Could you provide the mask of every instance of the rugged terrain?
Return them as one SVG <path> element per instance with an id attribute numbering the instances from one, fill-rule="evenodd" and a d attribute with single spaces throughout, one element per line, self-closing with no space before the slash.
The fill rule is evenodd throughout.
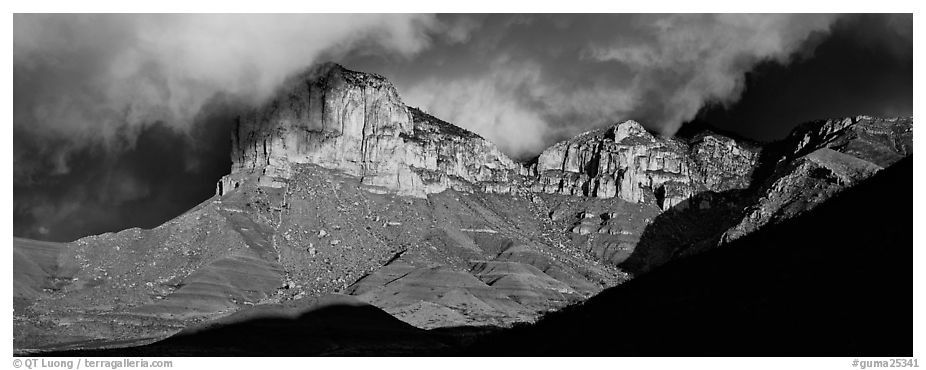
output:
<path id="1" fill-rule="evenodd" d="M 328 62 L 291 78 L 269 102 L 240 118 L 232 134 L 232 171 L 218 182 L 215 196 L 171 221 L 150 230 L 132 229 L 61 243 L 14 239 L 14 347 L 19 353 L 143 345 L 185 331 L 163 343 L 181 343 L 195 333 L 207 333 L 259 319 L 261 328 L 295 320 L 314 329 L 331 306 L 355 307 L 384 331 L 371 337 L 366 353 L 383 337 L 401 336 L 389 353 L 418 353 L 412 348 L 443 332 L 432 350 L 459 345 L 466 331 L 445 334 L 446 328 L 493 328 L 535 321 L 546 313 L 574 304 L 680 258 L 724 248 L 759 231 L 804 216 L 828 200 L 906 158 L 912 158 L 912 118 L 855 117 L 809 122 L 781 141 L 764 145 L 705 131 L 668 138 L 649 133 L 639 122 L 625 121 L 553 145 L 528 164 L 512 161 L 482 137 L 403 104 L 394 87 L 381 76 L 352 71 Z M 319 338 L 317 353 L 350 354 L 343 341 Z M 324 324 L 321 332 L 352 330 Z"/>
<path id="2" fill-rule="evenodd" d="M 807 212 L 737 239 L 726 246 L 673 262 L 616 288 L 611 288 L 584 302 L 545 317 L 538 323 L 492 334 L 465 350 L 466 354 L 520 356 L 535 355 L 690 356 L 846 356 L 913 357 L 913 270 L 910 266 L 913 242 L 913 208 L 909 198 L 913 190 L 913 160 L 906 158 Z"/>
<path id="3" fill-rule="evenodd" d="M 507 329 L 483 330 L 473 327 L 423 330 L 399 323 L 390 315 L 343 297 L 327 297 L 241 311 L 207 326 L 193 328 L 169 339 L 145 346 L 79 352 L 84 356 L 219 355 L 408 355 L 551 356 L 555 355 L 664 356 L 822 356 L 913 357 L 913 278 L 909 263 L 912 241 L 912 206 L 906 200 L 912 189 L 912 158 L 906 158 L 807 213 L 740 238 L 726 246 L 689 258 L 679 259 L 621 286 L 609 288 L 588 300 L 543 317 L 536 324 L 523 324 Z M 854 232 L 820 232 L 847 227 Z M 265 340 L 248 340 L 256 334 Z M 300 309 L 299 304 L 313 306 Z"/>

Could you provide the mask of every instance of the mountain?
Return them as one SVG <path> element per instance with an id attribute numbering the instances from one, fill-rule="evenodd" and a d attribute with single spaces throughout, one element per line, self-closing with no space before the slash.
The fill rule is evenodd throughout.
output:
<path id="1" fill-rule="evenodd" d="M 244 310 L 204 327 L 193 328 L 165 341 L 139 347 L 79 352 L 85 356 L 212 355 L 386 355 L 517 356 L 817 356 L 909 357 L 913 355 L 913 270 L 901 266 L 910 263 L 912 239 L 912 205 L 905 200 L 912 190 L 912 158 L 906 158 L 806 213 L 694 257 L 676 260 L 622 285 L 605 290 L 586 301 L 545 316 L 536 323 L 495 330 L 456 328 L 426 331 L 404 325 L 383 312 L 344 297 L 326 297 Z M 854 232 L 832 232 L 844 228 Z M 248 340 L 256 335 L 265 340 Z M 64 352 L 67 357 L 78 353 Z"/>
<path id="2" fill-rule="evenodd" d="M 191 328 L 215 325 L 234 327 L 257 311 L 262 318 L 314 317 L 313 311 L 331 312 L 329 301 L 360 305 L 383 325 L 419 343 L 448 328 L 473 328 L 476 332 L 533 322 L 548 313 L 583 302 L 604 290 L 657 271 L 665 264 L 730 246 L 755 233 L 799 217 L 912 154 L 912 118 L 887 119 L 859 117 L 807 123 L 781 141 L 763 146 L 705 130 L 669 138 L 652 134 L 636 121 L 622 121 L 551 146 L 530 164 L 513 161 L 480 136 L 405 105 L 387 79 L 326 62 L 291 77 L 269 101 L 239 118 L 232 133 L 232 169 L 216 186 L 216 195 L 180 216 L 150 230 L 131 229 L 60 244 L 14 239 L 14 348 L 19 353 L 182 343 Z M 458 332 L 438 341 L 456 349 Z M 401 345 L 394 353 L 408 353 L 413 344 Z M 332 353 L 322 345 L 316 353 Z"/>
<path id="3" fill-rule="evenodd" d="M 813 208 L 842 190 L 907 157 L 912 156 L 913 148 L 912 118 L 890 119 L 877 119 L 869 117 L 852 117 L 850 118 L 823 120 L 807 123 L 793 130 L 789 136 L 769 148 L 778 158 L 774 163 L 773 173 L 767 178 L 758 193 L 759 199 L 754 202 L 743 221 L 724 235 L 724 240 L 729 241 L 750 233 L 769 223 L 774 223 Z"/>
<path id="4" fill-rule="evenodd" d="M 545 317 L 537 323 L 487 335 L 458 354 L 474 355 L 537 356 L 575 355 L 594 356 L 826 356 L 913 357 L 913 271 L 910 267 L 913 242 L 912 204 L 909 197 L 913 189 L 912 157 L 908 157 L 801 215 L 756 231 L 727 245 L 689 258 L 677 260 L 621 286 L 610 288 L 583 303 Z"/>
<path id="5" fill-rule="evenodd" d="M 505 184 L 518 174 L 520 167 L 479 136 L 404 105 L 392 84 L 381 76 L 348 70 L 336 64 L 326 62 L 288 80 L 276 98 L 261 108 L 239 118 L 232 135 L 232 173 L 220 181 L 218 191 L 220 195 L 237 186 L 251 173 L 260 172 L 259 183 L 271 187 L 283 187 L 299 164 L 312 164 L 357 177 L 368 191 L 389 192 L 421 198 L 454 187 L 478 186 L 479 191 L 491 190 L 493 182 Z"/>

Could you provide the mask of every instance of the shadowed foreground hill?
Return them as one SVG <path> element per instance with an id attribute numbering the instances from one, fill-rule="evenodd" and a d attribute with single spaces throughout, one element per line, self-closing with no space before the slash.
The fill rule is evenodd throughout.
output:
<path id="1" fill-rule="evenodd" d="M 175 335 L 155 343 L 133 347 L 52 352 L 42 354 L 49 356 L 299 356 L 339 356 L 384 355 L 398 356 L 445 351 L 456 343 L 452 338 L 417 328 L 401 321 L 379 309 L 349 296 L 341 295 L 327 295 L 319 298 L 308 298 L 290 301 L 282 304 L 268 304 L 241 311 L 211 322 L 186 329 Z"/>
<path id="2" fill-rule="evenodd" d="M 801 217 L 762 230 L 722 248 L 698 256 L 673 262 L 627 283 L 605 291 L 584 303 L 547 316 L 536 324 L 488 335 L 466 351 L 470 355 L 560 355 L 781 356 L 912 356 L 912 204 L 912 155 Z"/>

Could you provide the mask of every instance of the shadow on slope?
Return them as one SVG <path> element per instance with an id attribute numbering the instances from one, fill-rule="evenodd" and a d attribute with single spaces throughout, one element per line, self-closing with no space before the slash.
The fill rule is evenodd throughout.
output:
<path id="1" fill-rule="evenodd" d="M 745 215 L 746 207 L 753 198 L 751 189 L 736 189 L 720 192 L 707 191 L 697 194 L 660 214 L 643 230 L 640 239 L 627 259 L 619 264 L 619 268 L 639 276 L 678 257 L 688 250 L 706 250 L 716 245 L 725 231 L 738 224 Z"/>
<path id="2" fill-rule="evenodd" d="M 709 127 L 704 124 L 695 124 L 685 128 L 676 135 L 687 140 L 692 140 L 699 134 L 719 133 L 733 139 L 759 153 L 747 187 L 743 188 L 736 187 L 722 191 L 704 191 L 694 195 L 661 213 L 647 226 L 629 257 L 618 266 L 622 269 L 638 276 L 685 254 L 699 253 L 712 248 L 720 242 L 724 232 L 740 223 L 747 214 L 748 206 L 756 203 L 763 185 L 771 178 L 779 160 L 787 153 L 788 145 L 780 141 L 764 144 L 753 141 L 729 132 Z"/>
<path id="3" fill-rule="evenodd" d="M 294 356 L 316 356 L 325 355 L 344 356 L 383 355 L 412 355 L 437 352 L 449 348 L 446 336 L 416 328 L 397 319 L 377 308 L 347 296 L 330 295 L 315 299 L 306 299 L 279 304 L 267 304 L 240 311 L 226 317 L 201 326 L 187 329 L 176 335 L 156 343 L 135 347 L 72 351 L 41 354 L 47 356 Z"/>
<path id="4" fill-rule="evenodd" d="M 723 247 L 692 257 L 673 261 L 623 285 L 609 289 L 584 303 L 544 317 L 538 324 L 524 326 L 486 336 L 467 349 L 465 354 L 478 355 L 737 356 L 912 356 L 912 348 L 912 216 L 912 155 L 805 214 L 759 231 Z"/>
<path id="5" fill-rule="evenodd" d="M 463 327 L 426 331 L 407 325 L 379 309 L 342 296 L 255 307 L 156 343 L 140 347 L 43 354 L 75 356 L 219 356 L 242 355 L 275 356 L 361 355 L 642 356 L 826 356 L 907 357 L 912 355 L 912 276 L 911 259 L 912 231 L 912 157 L 907 158 L 803 215 L 753 233 L 726 246 L 666 264 L 620 286 L 606 290 L 584 303 L 548 315 L 538 322 L 509 329 Z"/>

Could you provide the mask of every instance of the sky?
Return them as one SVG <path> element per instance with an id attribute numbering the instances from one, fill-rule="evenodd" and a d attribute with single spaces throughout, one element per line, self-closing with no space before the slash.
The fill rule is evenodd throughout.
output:
<path id="1" fill-rule="evenodd" d="M 405 103 L 484 136 L 513 158 L 530 158 L 557 141 L 626 119 L 635 119 L 655 133 L 671 136 L 688 123 L 699 122 L 754 140 L 769 141 L 785 136 L 792 127 L 807 120 L 863 114 L 886 116 L 912 116 L 912 15 L 582 14 L 546 14 L 182 15 L 18 15 L 14 15 L 14 236 L 60 241 L 133 227 L 152 228 L 212 196 L 217 179 L 229 171 L 229 131 L 236 116 L 271 97 L 284 78 L 322 61 L 334 61 L 351 69 L 382 74 L 395 84 Z"/>

